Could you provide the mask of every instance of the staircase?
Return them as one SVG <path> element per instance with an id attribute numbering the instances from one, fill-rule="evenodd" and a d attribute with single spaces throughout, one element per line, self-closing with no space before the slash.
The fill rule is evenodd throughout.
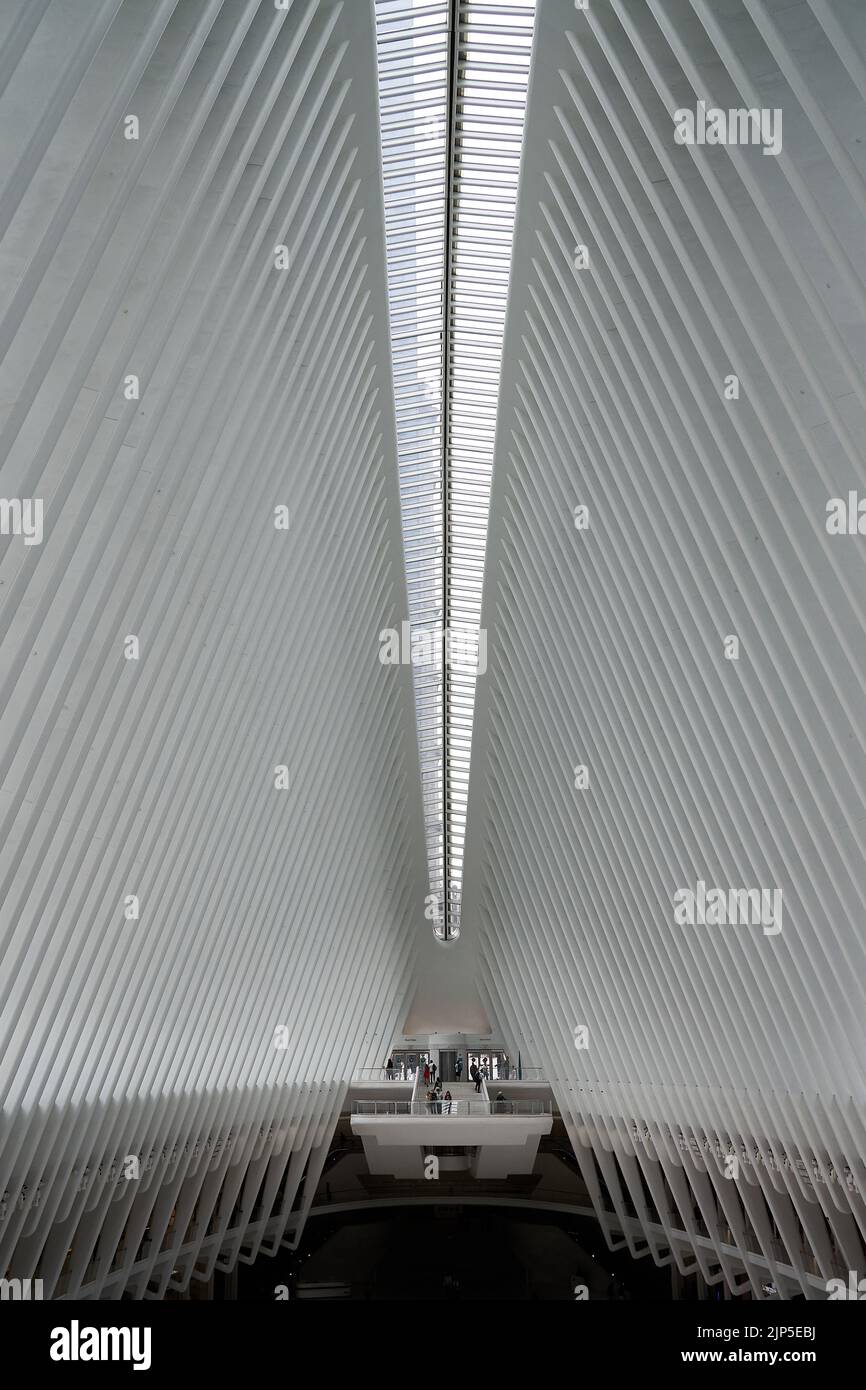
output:
<path id="1" fill-rule="evenodd" d="M 435 1110 L 427 1100 L 423 1084 L 413 1086 L 413 1106 L 402 1111 L 385 1106 L 382 1113 L 358 1111 L 350 1117 L 353 1135 L 362 1139 L 370 1176 L 413 1181 L 429 1179 L 423 1168 L 424 1153 L 442 1148 L 441 1162 L 444 1181 L 463 1182 L 451 1165 L 451 1159 L 471 1157 L 472 1180 L 500 1180 L 532 1173 L 539 1139 L 552 1131 L 551 1108 L 504 1109 L 501 1115 L 491 1111 L 488 1084 L 496 1095 L 497 1083 L 482 1083 L 477 1093 L 473 1081 L 450 1082 L 437 1097 Z M 445 1099 L 445 1090 L 451 1091 L 451 1101 Z"/>
<path id="2" fill-rule="evenodd" d="M 480 1093 L 476 1093 L 474 1082 L 453 1082 L 443 1086 L 443 1097 L 446 1090 L 451 1092 L 452 1098 L 450 1109 L 450 1114 L 467 1115 L 473 1113 L 470 1107 L 473 1102 L 487 1102 L 487 1095 L 484 1081 L 482 1084 Z M 443 1100 L 442 1104 L 443 1114 L 448 1111 L 448 1102 Z M 482 1113 L 476 1103 L 475 1114 Z"/>

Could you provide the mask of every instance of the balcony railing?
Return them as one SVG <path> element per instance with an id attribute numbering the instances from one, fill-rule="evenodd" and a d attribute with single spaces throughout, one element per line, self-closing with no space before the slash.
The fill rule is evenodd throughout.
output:
<path id="1" fill-rule="evenodd" d="M 450 1116 L 461 1118 L 506 1115 L 517 1116 L 552 1115 L 552 1101 L 535 1099 L 497 1101 L 447 1100 L 443 1098 L 436 1101 L 353 1101 L 352 1114 L 360 1116 L 425 1117 L 436 1115 L 444 1117 Z"/>
<path id="2" fill-rule="evenodd" d="M 399 1066 L 394 1068 L 378 1067 L 359 1068 L 352 1077 L 356 1081 L 413 1081 L 419 1068 Z M 509 1063 L 501 1066 L 497 1076 L 486 1078 L 489 1084 L 495 1085 L 501 1082 L 514 1082 L 521 1081 L 544 1082 L 543 1067 L 521 1067 L 519 1075 L 517 1066 Z M 464 1071 L 460 1080 L 470 1081 L 468 1071 Z"/>
<path id="3" fill-rule="evenodd" d="M 358 1081 L 411 1081 L 414 1077 L 414 1069 L 410 1074 L 405 1068 L 397 1067 L 392 1068 L 378 1067 L 362 1068 L 354 1073 L 353 1080 Z"/>

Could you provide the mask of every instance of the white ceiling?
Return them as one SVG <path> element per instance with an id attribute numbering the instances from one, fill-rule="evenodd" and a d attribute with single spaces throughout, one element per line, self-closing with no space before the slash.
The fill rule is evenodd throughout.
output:
<path id="1" fill-rule="evenodd" d="M 358 1065 L 381 1064 L 405 1012 L 413 935 L 422 932 L 426 871 L 410 670 L 379 663 L 379 632 L 406 617 L 387 312 L 372 9 L 295 0 L 290 15 L 255 0 L 65 1 L 44 6 L 0 5 L 0 49 L 15 57 L 0 104 L 3 150 L 0 332 L 6 353 L 0 380 L 1 495 L 45 499 L 44 543 L 5 539 L 0 560 L 2 702 L 0 1060 L 4 1114 L 0 1179 L 9 1210 L 0 1227 L 0 1266 L 29 1274 L 51 1230 L 38 1270 L 53 1289 L 158 1291 L 218 1257 L 221 1241 L 204 1240 L 220 1194 L 195 1146 L 220 1138 L 227 1191 L 263 1153 L 273 1191 L 286 1179 L 266 1241 L 285 1233 L 307 1155 L 330 1135 L 347 1080 Z M 197 1227 L 177 1265 L 154 1262 L 175 1200 Z M 141 1155 L 141 1182 L 110 1175 L 130 1155 Z M 151 1260 L 136 1259 L 141 1231 L 155 1236 Z M 140 377 L 139 401 L 124 399 L 126 375 Z M 139 117 L 139 140 L 123 138 L 128 114 Z M 140 659 L 124 659 L 127 637 L 138 636 Z M 55 1284 L 75 1231 L 73 1264 Z M 289 270 L 277 269 L 276 246 L 288 247 Z M 279 506 L 288 507 L 288 531 L 274 526 Z M 137 921 L 124 916 L 131 895 L 140 901 Z M 288 791 L 274 785 L 279 766 L 287 767 Z"/>
<path id="2" fill-rule="evenodd" d="M 864 540 L 826 534 L 826 500 L 863 488 L 866 417 L 863 256 L 866 10 L 846 5 L 596 0 L 582 13 L 568 0 L 540 0 L 499 407 L 484 612 L 491 666 L 479 689 L 470 795 L 463 924 L 482 960 L 483 998 L 509 1039 L 544 1062 L 572 1134 L 651 1175 L 678 1168 L 684 1142 L 760 1145 L 856 1173 L 859 1190 L 750 1171 L 739 1188 L 719 1177 L 719 1161 L 687 1163 L 680 1219 L 708 1181 L 734 1229 L 758 1192 L 768 1189 L 789 1260 L 801 1264 L 795 1217 L 822 1207 L 846 1257 L 854 1260 L 866 1222 L 864 1203 L 864 829 L 866 825 Z M 672 112 L 701 98 L 713 105 L 781 107 L 784 145 L 778 158 L 753 147 L 676 145 Z M 674 894 L 705 885 L 782 890 L 782 927 L 674 924 Z M 740 376 L 739 400 L 723 398 L 727 374 Z M 725 660 L 724 639 L 739 637 L 739 660 Z M 824 1225 L 815 1243 L 824 1270 L 829 1249 Z M 589 248 L 589 268 L 574 269 L 577 245 Z M 588 506 L 589 529 L 576 528 L 574 507 Z M 653 1137 L 634 1145 L 634 1123 Z"/>
<path id="3" fill-rule="evenodd" d="M 460 940 L 440 947 L 423 912 L 430 889 L 411 668 L 380 664 L 380 633 L 407 617 L 372 1 L 158 0 L 0 0 L 0 497 L 45 500 L 43 543 L 3 537 L 0 556 L 0 954 L 0 1268 L 44 1278 L 53 1294 L 153 1296 L 298 1237 L 352 1072 L 382 1063 L 399 1032 L 498 1032 L 512 1056 L 545 1066 L 598 1210 L 639 1211 L 648 1248 L 664 1262 L 673 1226 L 695 1236 L 685 1268 L 761 1291 L 761 1275 L 735 1258 L 758 1249 L 777 1288 L 818 1297 L 827 1274 L 863 1262 L 864 1206 L 864 539 L 826 533 L 826 500 L 864 487 L 866 10 L 854 0 L 589 0 L 540 0 L 505 331 L 484 600 L 488 669 L 477 685 Z M 783 150 L 675 144 L 673 111 L 698 101 L 782 109 Z M 782 892 L 782 930 L 674 922 L 674 894 L 697 884 Z M 733 1183 L 722 1175 L 727 1148 L 743 1159 Z"/>

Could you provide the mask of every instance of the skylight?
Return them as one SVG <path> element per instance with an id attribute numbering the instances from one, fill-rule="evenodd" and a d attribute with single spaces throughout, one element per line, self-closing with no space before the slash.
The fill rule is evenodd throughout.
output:
<path id="1" fill-rule="evenodd" d="M 535 5 L 506 0 L 494 4 L 465 0 L 376 0 L 387 258 L 403 525 L 412 634 L 439 634 L 436 660 L 413 666 L 431 892 L 439 909 L 433 930 L 443 940 L 459 936 L 465 829 L 476 675 L 484 669 L 487 643 L 479 628 L 500 364 Z"/>

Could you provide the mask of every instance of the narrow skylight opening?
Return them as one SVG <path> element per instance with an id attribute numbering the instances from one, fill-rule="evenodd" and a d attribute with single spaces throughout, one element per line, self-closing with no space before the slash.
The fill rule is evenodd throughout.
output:
<path id="1" fill-rule="evenodd" d="M 398 449 L 411 630 L 440 634 L 436 661 L 413 667 L 431 890 L 438 911 L 433 930 L 443 940 L 459 936 L 463 878 L 463 856 L 476 679 L 486 665 L 486 635 L 479 631 L 500 367 L 535 7 L 517 0 L 376 0 L 384 174 L 386 239 L 397 415 Z"/>
<path id="2" fill-rule="evenodd" d="M 449 0 L 376 0 L 379 93 L 384 186 L 386 250 L 395 391 L 398 459 L 410 626 L 413 641 L 442 630 L 444 619 L 443 383 L 444 283 L 446 231 L 446 137 L 448 122 Z M 445 936 L 444 687 L 441 654 L 430 664 L 413 664 L 414 685 L 430 889 L 436 911 L 433 926 L 438 935 Z"/>

